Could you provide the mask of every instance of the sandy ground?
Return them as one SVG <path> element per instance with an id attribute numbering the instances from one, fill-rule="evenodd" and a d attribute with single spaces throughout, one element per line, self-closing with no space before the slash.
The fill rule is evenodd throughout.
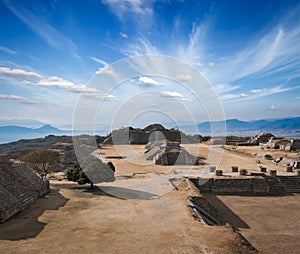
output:
<path id="1" fill-rule="evenodd" d="M 124 200 L 111 197 L 100 191 L 91 192 L 74 184 L 59 182 L 51 182 L 52 190 L 49 197 L 41 199 L 14 218 L 0 226 L 0 253 L 7 253 L 250 253 L 237 236 L 229 227 L 209 227 L 194 220 L 187 206 L 186 200 L 189 194 L 184 185 L 177 191 L 172 191 L 161 197 L 148 200 Z"/>
<path id="2" fill-rule="evenodd" d="M 178 190 L 171 190 L 160 192 L 164 185 L 157 180 L 166 174 L 173 176 L 179 172 L 183 174 L 184 168 L 180 167 L 166 167 L 155 165 L 146 161 L 141 157 L 145 146 L 135 146 L 129 150 L 124 146 L 117 149 L 108 146 L 100 150 L 101 156 L 126 155 L 127 159 L 110 159 L 116 167 L 117 181 L 113 183 L 101 184 L 102 188 L 113 188 L 116 192 L 116 197 L 109 195 L 99 189 L 92 191 L 88 190 L 88 186 L 78 186 L 77 184 L 63 181 L 51 181 L 51 191 L 47 197 L 38 200 L 32 205 L 7 222 L 0 225 L 0 253 L 255 253 L 247 248 L 237 234 L 228 226 L 219 226 L 211 227 L 194 220 L 188 208 L 187 198 L 191 195 L 196 195 L 195 191 L 189 188 L 186 182 L 175 181 Z M 250 243 L 262 253 L 300 253 L 300 247 L 298 242 L 300 229 L 299 221 L 300 195 L 281 197 L 261 197 L 215 196 L 209 197 L 233 225 L 237 227 Z M 228 175 L 232 165 L 258 171 L 258 166 L 255 161 L 266 152 L 255 148 L 244 148 L 239 151 L 225 151 L 219 166 Z M 261 158 L 263 165 L 283 173 L 285 169 Z M 207 145 L 201 145 L 199 155 L 204 158 L 210 153 Z M 187 168 L 189 173 L 201 172 L 206 166 L 198 165 L 191 170 Z M 191 153 L 198 153 L 196 145 L 186 145 Z M 215 147 L 216 153 L 223 153 L 222 149 Z M 126 197 L 117 197 L 122 192 Z M 143 187 L 141 183 L 154 188 Z M 158 184 L 152 186 L 151 181 Z"/>

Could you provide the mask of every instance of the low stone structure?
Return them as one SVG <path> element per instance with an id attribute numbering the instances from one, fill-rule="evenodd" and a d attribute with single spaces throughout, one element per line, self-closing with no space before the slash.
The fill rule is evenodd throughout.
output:
<path id="1" fill-rule="evenodd" d="M 284 189 L 276 177 L 262 176 L 248 176 L 241 178 L 235 178 L 221 177 L 206 179 L 201 178 L 195 179 L 190 179 L 198 188 L 201 193 L 213 193 L 217 195 L 252 195 L 256 196 L 273 195 L 283 195 L 286 193 Z"/>
<path id="2" fill-rule="evenodd" d="M 23 164 L 14 164 L 7 161 L 1 161 L 0 164 L 0 223 L 4 222 L 14 215 L 20 211 L 24 209 L 38 198 L 45 195 L 48 191 L 49 187 L 49 182 L 44 181 Z"/>
<path id="3" fill-rule="evenodd" d="M 269 149 L 273 149 L 285 151 L 299 151 L 300 149 L 300 139 L 281 138 L 275 138 L 271 137 L 267 143 L 264 146 Z"/>
<path id="4" fill-rule="evenodd" d="M 238 172 L 238 166 L 232 166 L 231 169 L 232 167 L 232 172 Z"/>
<path id="5" fill-rule="evenodd" d="M 159 142 L 150 143 L 146 145 L 146 149 L 147 149 L 144 154 L 147 160 L 153 160 L 154 163 L 160 165 L 175 165 L 173 164 L 182 165 L 193 165 L 198 164 L 198 158 L 190 154 L 182 147 L 180 145 L 178 142 L 161 142 L 157 141 Z"/>
<path id="6" fill-rule="evenodd" d="M 274 138 L 270 138 L 268 142 L 266 143 L 265 147 L 269 149 L 276 149 L 284 151 L 290 151 L 291 149 L 291 140 L 289 139 Z"/>
<path id="7" fill-rule="evenodd" d="M 292 139 L 291 142 L 291 151 L 295 151 L 300 150 L 300 139 Z"/>
<path id="8" fill-rule="evenodd" d="M 208 225 L 213 226 L 218 226 L 225 225 L 225 223 L 221 217 L 217 208 L 216 208 L 211 204 L 204 198 L 202 197 L 195 196 L 189 198 L 189 203 L 190 203 L 189 207 L 192 212 L 194 218 Z"/>
<path id="9" fill-rule="evenodd" d="M 276 159 L 275 162 L 276 164 L 283 167 L 288 168 L 286 167 L 291 167 L 292 169 L 293 170 L 300 169 L 300 158 L 297 158 L 285 156 L 283 157 L 279 157 L 281 158 L 279 162 L 276 162 Z"/>
<path id="10" fill-rule="evenodd" d="M 246 176 L 240 177 L 229 178 L 225 176 L 221 176 L 210 178 L 189 178 L 199 190 L 202 193 L 213 193 L 217 195 L 242 195 L 261 196 L 284 195 L 291 193 L 300 193 L 300 175 L 288 176 L 278 175 L 274 173 L 270 176 L 263 173 L 257 173 Z"/>
<path id="11" fill-rule="evenodd" d="M 226 145 L 232 145 L 237 146 L 241 143 L 243 143 L 247 142 L 249 138 L 245 137 L 233 136 L 227 136 L 226 139 Z"/>
<path id="12" fill-rule="evenodd" d="M 166 140 L 171 142 L 188 143 L 199 143 L 201 139 L 201 135 L 187 135 L 179 130 L 173 129 L 167 129 L 163 126 L 159 124 L 151 124 L 143 129 L 130 127 L 123 128 L 116 130 L 112 131 L 105 139 L 103 143 L 106 144 L 147 144 L 150 140 L 152 135 L 156 135 L 153 133 L 157 133 L 161 136 Z"/>
<path id="13" fill-rule="evenodd" d="M 216 176 L 222 176 L 223 175 L 223 171 L 221 170 L 216 170 L 215 173 Z"/>
<path id="14" fill-rule="evenodd" d="M 264 144 L 268 143 L 271 138 L 275 138 L 275 136 L 271 133 L 264 133 L 251 137 L 248 141 L 248 143 L 255 145 Z"/>

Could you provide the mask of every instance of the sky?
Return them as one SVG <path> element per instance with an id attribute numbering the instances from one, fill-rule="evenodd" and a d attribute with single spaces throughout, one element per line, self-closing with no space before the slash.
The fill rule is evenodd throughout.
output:
<path id="1" fill-rule="evenodd" d="M 0 0 L 0 120 L 13 119 L 31 119 L 63 128 L 70 128 L 75 121 L 76 128 L 87 128 L 86 122 L 107 125 L 117 124 L 115 126 L 138 125 L 142 127 L 151 122 L 179 122 L 183 124 L 213 120 L 231 119 L 250 120 L 299 116 L 300 100 L 300 1 L 256 1 L 237 0 L 225 1 L 178 0 L 94 0 L 84 1 L 58 0 L 30 1 Z M 137 65 L 142 66 L 151 58 L 151 69 L 134 69 Z M 165 60 L 159 60 L 146 56 L 164 56 Z M 190 82 L 192 71 L 194 83 Z M 175 66 L 181 62 L 181 67 Z"/>

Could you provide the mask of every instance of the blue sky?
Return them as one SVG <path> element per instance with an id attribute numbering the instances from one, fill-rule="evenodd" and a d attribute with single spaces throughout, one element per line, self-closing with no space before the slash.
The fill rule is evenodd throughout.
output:
<path id="1" fill-rule="evenodd" d="M 0 0 L 0 119 L 34 119 L 61 127 L 71 127 L 74 111 L 81 95 L 91 100 L 105 100 L 105 114 L 96 117 L 100 123 L 111 124 L 111 117 L 120 106 L 125 105 L 127 113 L 137 108 L 137 102 L 126 105 L 127 99 L 141 93 L 145 96 L 149 91 L 161 94 L 146 102 L 159 112 L 163 106 L 166 112 L 176 110 L 172 117 L 185 122 L 186 111 L 175 107 L 179 103 L 188 107 L 195 121 L 201 122 L 210 119 L 204 107 L 200 110 L 194 105 L 193 96 L 180 85 L 170 85 L 168 80 L 153 76 L 132 77 L 121 86 L 110 94 L 105 94 L 101 83 L 96 87 L 90 87 L 91 82 L 99 72 L 107 70 L 109 65 L 128 57 L 147 54 L 156 54 L 168 56 L 181 60 L 192 66 L 205 76 L 216 93 L 224 110 L 225 118 L 237 118 L 243 120 L 299 116 L 300 98 L 300 1 L 251 1 L 151 0 L 131 0 L 47 1 L 26 1 Z M 154 111 L 146 119 L 170 121 L 168 117 L 160 119 Z M 128 120 L 124 119 L 117 124 L 132 123 L 134 115 Z"/>

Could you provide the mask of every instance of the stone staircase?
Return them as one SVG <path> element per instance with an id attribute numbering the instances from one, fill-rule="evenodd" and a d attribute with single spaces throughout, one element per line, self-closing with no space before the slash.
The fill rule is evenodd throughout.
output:
<path id="1" fill-rule="evenodd" d="M 269 176 L 265 175 L 264 177 L 266 180 L 267 184 L 269 188 L 268 192 L 270 196 L 271 195 L 286 195 L 287 192 L 286 191 L 281 184 L 278 178 L 276 177 Z"/>
<path id="2" fill-rule="evenodd" d="M 0 167 L 0 223 L 5 221 L 18 212 L 24 209 L 39 197 L 45 195 L 48 190 L 48 184 L 42 180 L 40 178 L 24 165 L 17 165 L 10 163 L 1 163 Z"/>
<path id="3" fill-rule="evenodd" d="M 300 176 L 277 176 L 277 178 L 284 190 L 289 193 L 300 193 Z"/>

